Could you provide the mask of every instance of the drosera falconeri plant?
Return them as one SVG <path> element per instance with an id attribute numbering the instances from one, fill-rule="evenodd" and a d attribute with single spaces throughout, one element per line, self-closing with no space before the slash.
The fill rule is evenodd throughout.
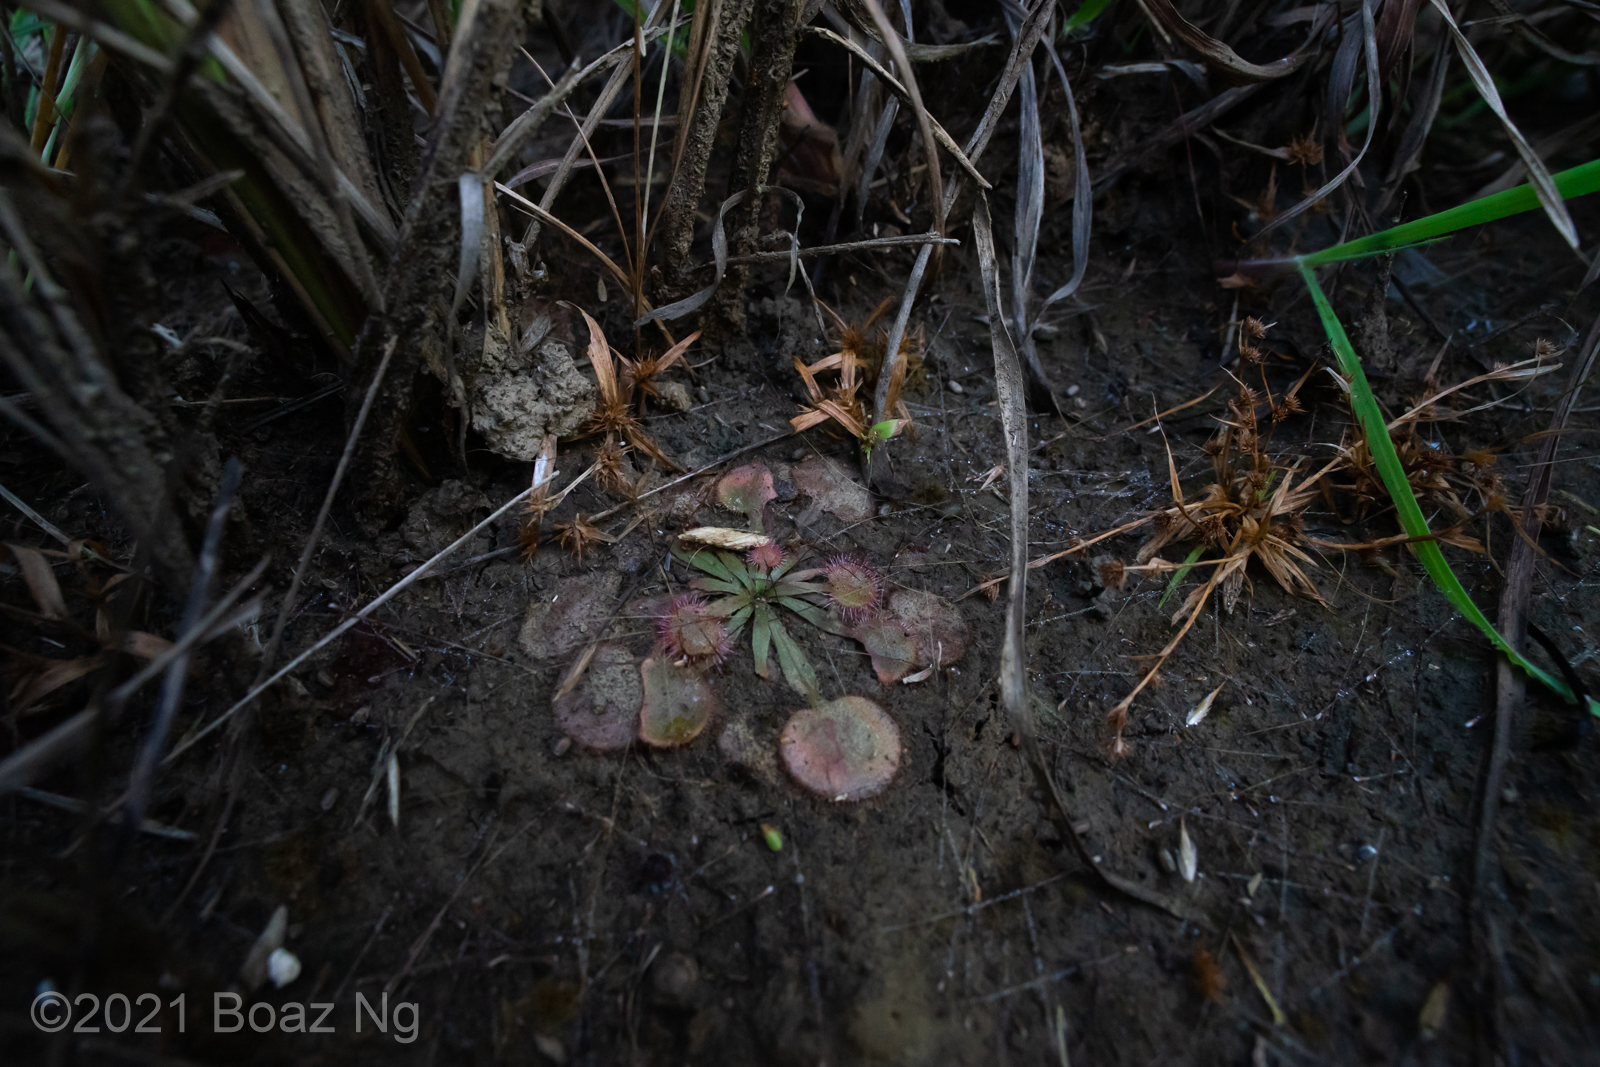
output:
<path id="1" fill-rule="evenodd" d="M 723 595 L 705 606 L 703 610 L 722 619 L 730 641 L 751 624 L 751 644 L 756 674 L 763 678 L 772 678 L 769 655 L 775 651 L 783 677 L 794 690 L 814 701 L 820 700 L 815 669 L 785 628 L 782 615 L 786 611 L 827 632 L 842 633 L 839 623 L 808 598 L 819 590 L 799 580 L 816 572 L 793 572 L 795 559 L 784 558 L 775 566 L 763 567 L 726 549 L 740 547 L 769 561 L 776 544 L 767 538 L 719 528 L 702 528 L 684 533 L 673 550 L 674 557 L 702 572 L 691 581 L 691 589 Z M 743 539 L 753 539 L 754 543 L 739 544 Z"/>

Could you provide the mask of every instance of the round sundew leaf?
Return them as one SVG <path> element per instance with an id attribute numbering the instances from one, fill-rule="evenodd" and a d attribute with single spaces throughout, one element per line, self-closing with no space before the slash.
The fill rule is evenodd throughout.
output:
<path id="1" fill-rule="evenodd" d="M 900 680 L 917 669 L 920 649 L 906 626 L 901 620 L 878 613 L 851 627 L 849 634 L 861 643 L 871 656 L 873 667 L 881 683 L 887 685 Z"/>
<path id="2" fill-rule="evenodd" d="M 702 732 L 717 708 L 717 702 L 708 681 L 700 670 L 690 667 L 677 667 L 665 657 L 653 656 L 644 660 L 639 669 L 644 698 L 639 711 L 639 737 L 648 744 L 659 747 L 675 747 L 691 741 Z"/>
<path id="3" fill-rule="evenodd" d="M 556 722 L 569 738 L 588 749 L 607 751 L 625 747 L 636 737 L 643 692 L 640 676 L 633 654 L 621 644 L 604 644 L 598 647 L 588 668 L 578 686 L 552 701 Z"/>
<path id="4" fill-rule="evenodd" d="M 961 659 L 970 644 L 970 631 L 963 617 L 953 605 L 932 593 L 913 589 L 895 589 L 889 597 L 888 613 L 903 623 L 917 645 L 915 660 L 919 666 L 928 666 L 938 659 L 938 666 L 947 666 Z"/>
<path id="5" fill-rule="evenodd" d="M 780 735 L 780 752 L 787 770 L 804 788 L 837 802 L 861 800 L 880 793 L 895 776 L 902 752 L 899 731 L 893 720 L 875 703 L 863 697 L 852 695 L 793 713 Z"/>
<path id="6" fill-rule="evenodd" d="M 716 491 L 719 503 L 726 509 L 747 513 L 758 512 L 776 496 L 772 474 L 765 465 L 757 461 L 735 469 L 719 480 Z"/>

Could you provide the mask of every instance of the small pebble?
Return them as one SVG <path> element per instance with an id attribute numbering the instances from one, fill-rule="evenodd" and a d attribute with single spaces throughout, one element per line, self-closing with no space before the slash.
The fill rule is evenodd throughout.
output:
<path id="1" fill-rule="evenodd" d="M 324 687 L 331 689 L 335 687 L 335 679 L 327 669 L 322 669 L 317 671 L 314 677 L 316 681 Z"/>
<path id="2" fill-rule="evenodd" d="M 572 744 L 571 738 L 567 736 L 562 736 L 553 743 L 552 750 L 553 754 L 558 758 L 564 756 L 570 748 Z"/>
<path id="3" fill-rule="evenodd" d="M 948 380 L 947 385 L 949 391 L 958 395 L 963 394 L 965 390 L 959 382 L 954 380 Z"/>
<path id="4" fill-rule="evenodd" d="M 701 403 L 709 403 L 711 399 L 711 395 L 706 387 L 701 386 L 696 389 L 696 396 Z"/>
<path id="5" fill-rule="evenodd" d="M 337 787 L 330 787 L 322 796 L 320 802 L 320 809 L 324 812 L 330 811 L 337 802 L 341 792 Z"/>
<path id="6" fill-rule="evenodd" d="M 1081 387 L 1077 384 L 1073 384 L 1066 389 L 1066 395 L 1069 397 L 1075 397 L 1080 391 Z"/>

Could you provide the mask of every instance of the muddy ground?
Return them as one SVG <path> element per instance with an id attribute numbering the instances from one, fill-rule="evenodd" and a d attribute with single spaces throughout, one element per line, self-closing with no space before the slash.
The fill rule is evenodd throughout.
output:
<path id="1" fill-rule="evenodd" d="M 579 559 L 548 539 L 529 563 L 499 550 L 516 545 L 515 522 L 503 520 L 281 687 L 255 713 L 242 780 L 218 781 L 225 745 L 213 738 L 187 753 L 163 776 L 149 816 L 196 839 L 140 838 L 130 856 L 80 853 L 81 818 L 15 795 L 3 807 L 8 1062 L 153 1063 L 1463 1063 L 1481 1059 L 1497 1017 L 1517 1062 L 1592 1063 L 1600 986 L 1600 844 L 1594 739 L 1562 742 L 1573 713 L 1532 692 L 1520 713 L 1487 894 L 1495 938 L 1486 964 L 1469 945 L 1462 904 L 1474 861 L 1481 764 L 1493 733 L 1493 657 L 1402 548 L 1363 557 L 1323 553 L 1314 577 L 1328 605 L 1287 595 L 1260 569 L 1232 614 L 1213 604 L 1132 712 L 1129 756 L 1109 761 L 1104 716 L 1172 635 L 1162 579 L 1104 591 L 1070 558 L 1029 575 L 1028 669 L 1044 747 L 1097 862 L 1179 900 L 1185 921 L 1108 892 L 1060 839 L 1016 745 L 994 687 L 1005 605 L 972 590 L 1007 566 L 1006 479 L 983 484 L 1004 453 L 969 227 L 915 319 L 924 329 L 923 371 L 905 391 L 915 429 L 889 446 L 893 476 L 864 519 L 816 513 L 792 487 L 792 467 L 821 454 L 859 471 L 849 443 L 818 430 L 752 452 L 777 473 L 776 530 L 819 555 L 853 551 L 888 572 L 890 583 L 952 600 L 975 638 L 961 661 L 917 684 L 881 686 L 857 643 L 797 626 L 827 693 L 871 695 L 896 719 L 906 748 L 896 780 L 879 798 L 840 805 L 803 793 L 772 763 L 779 727 L 803 701 L 780 682 L 755 678 L 746 644 L 713 676 L 723 713 L 686 747 L 598 754 L 562 745 L 550 697 L 575 654 L 602 635 L 643 656 L 655 634 L 639 607 L 685 579 L 667 548 L 682 528 L 734 524 L 692 481 L 652 498 L 645 522 Z M 1231 388 L 1219 358 L 1235 292 L 1216 288 L 1212 260 L 1238 249 L 1229 228 L 1266 181 L 1267 162 L 1252 158 L 1223 173 L 1199 143 L 1153 161 L 1100 200 L 1088 283 L 1039 344 L 1068 414 L 1030 419 L 1031 556 L 1058 550 L 1168 502 L 1167 447 L 1191 492 L 1206 480 L 1205 442 Z M 1404 405 L 1449 333 L 1440 380 L 1461 381 L 1545 338 L 1570 354 L 1597 299 L 1544 221 L 1531 215 L 1398 259 L 1386 311 L 1390 348 L 1372 375 L 1386 404 Z M 741 334 L 691 352 L 690 411 L 650 416 L 648 431 L 686 469 L 783 432 L 800 393 L 791 358 L 832 351 L 807 304 L 776 269 L 751 280 Z M 435 484 L 408 469 L 413 502 L 404 523 L 370 538 L 338 512 L 289 643 L 303 647 L 528 484 L 529 470 L 471 445 L 465 477 L 452 466 L 445 422 L 417 425 Z M 268 582 L 284 588 L 345 431 L 336 401 L 251 429 L 241 417 L 217 431 L 248 472 L 226 560 L 232 575 L 272 550 Z M 1597 647 L 1600 487 L 1592 411 L 1581 411 L 1560 451 L 1555 486 L 1567 520 L 1545 537 L 1530 615 L 1586 674 Z M 236 251 L 177 233 L 163 254 L 174 328 L 234 338 L 250 348 L 231 389 L 277 391 L 270 355 L 215 284 L 218 273 L 265 301 L 260 279 Z M 280 904 L 304 975 L 262 1002 L 334 1002 L 333 1034 L 213 1034 L 209 1008 Z M 86 992 L 188 996 L 188 1032 L 160 1034 L 39 1035 L 22 1010 L 41 981 Z M 1493 408 L 1428 431 L 1458 454 L 1494 446 L 1514 500 L 1563 373 Z M 3 480 L 67 532 L 120 543 L 100 502 L 16 431 L 6 431 Z M 1270 385 L 1279 391 L 1328 353 L 1297 282 L 1243 294 L 1239 310 L 1276 323 Z M 1269 446 L 1282 461 L 1330 456 L 1350 415 L 1320 369 Z M 908 251 L 831 263 L 820 294 L 855 323 L 904 285 Z M 177 726 L 179 735 L 223 710 L 253 674 L 252 635 L 206 661 Z M 576 299 L 619 339 L 628 331 L 619 294 L 598 304 L 592 267 L 557 244 L 548 295 Z M 1492 618 L 1512 533 L 1501 517 L 1478 523 L 1492 555 L 1450 554 L 1467 587 Z M 1350 542 L 1393 534 L 1392 518 L 1312 505 L 1307 532 Z M 1052 199 L 1039 272 L 1053 282 L 1070 274 L 1069 209 Z M 356 997 L 415 1004 L 416 1030 L 354 1031 Z M 1371 314 L 1372 266 L 1325 281 L 1347 323 Z M 49 792 L 116 797 L 94 766 L 46 782 Z M 379 754 L 399 744 L 399 826 L 389 823 Z M 1293 240 L 1315 248 L 1337 239 L 1340 213 L 1310 217 Z M 554 517 L 602 511 L 620 500 L 586 483 Z M 216 381 L 214 361 L 170 369 L 182 396 Z M 1108 128 L 1139 120 L 1090 92 L 1084 112 Z M 1429 210 L 1457 201 L 1491 173 L 1431 187 Z M 1200 870 L 1192 884 L 1168 867 L 1185 827 Z M 64 699 L 11 729 L 25 739 L 72 710 Z M 562 444 L 563 482 L 586 467 L 594 441 Z M 1123 429 L 1221 384 L 1224 391 L 1155 425 Z M 8 514 L 4 538 L 34 545 L 38 530 Z M 1184 716 L 1220 685 L 1210 716 L 1188 728 Z M 1135 531 L 1104 546 L 1130 559 L 1144 535 Z M 112 739 L 103 765 L 125 766 L 127 739 Z M 1594 233 L 1593 206 L 1574 204 L 1581 231 Z M 754 740 L 730 759 L 727 728 Z M 29 603 L 14 570 L 3 595 Z M 188 885 L 221 819 L 213 855 Z"/>

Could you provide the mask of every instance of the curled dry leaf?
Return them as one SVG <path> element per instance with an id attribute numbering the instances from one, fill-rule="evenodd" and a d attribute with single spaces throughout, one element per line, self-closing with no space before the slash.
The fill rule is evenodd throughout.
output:
<path id="1" fill-rule="evenodd" d="M 622 644 L 603 644 L 598 647 L 580 683 L 571 691 L 556 697 L 553 706 L 556 722 L 567 737 L 590 750 L 605 751 L 626 747 L 637 734 L 643 694 L 641 676 L 631 652 Z"/>
<path id="2" fill-rule="evenodd" d="M 772 539 L 760 534 L 729 528 L 717 527 L 697 527 L 680 534 L 680 539 L 735 551 L 746 551 L 755 547 L 773 544 Z"/>
<path id="3" fill-rule="evenodd" d="M 797 489 L 811 498 L 813 502 L 797 521 L 806 526 L 814 520 L 819 511 L 827 511 L 846 523 L 863 521 L 872 515 L 871 497 L 867 489 L 851 478 L 842 465 L 828 457 L 811 457 L 794 468 L 794 483 Z"/>
<path id="4" fill-rule="evenodd" d="M 621 573 L 613 570 L 594 574 L 577 575 L 559 581 L 554 593 L 540 593 L 531 601 L 519 638 L 519 644 L 524 653 L 533 659 L 548 659 L 566 656 L 588 640 L 591 629 L 603 619 L 618 595 L 621 585 Z"/>
<path id="5" fill-rule="evenodd" d="M 641 663 L 642 703 L 639 720 L 639 738 L 649 744 L 659 747 L 675 747 L 691 741 L 703 731 L 717 707 L 717 702 L 708 682 L 700 671 L 689 667 L 675 667 L 666 657 L 654 656 Z"/>
<path id="6" fill-rule="evenodd" d="M 852 695 L 793 713 L 780 736 L 780 752 L 788 772 L 806 789 L 837 802 L 861 800 L 880 793 L 894 777 L 900 761 L 901 745 L 898 726 L 877 704 L 863 697 Z"/>
<path id="7" fill-rule="evenodd" d="M 1225 684 L 1225 681 L 1210 692 L 1190 711 L 1186 717 L 1185 725 L 1191 727 L 1197 725 L 1207 717 L 1215 699 Z"/>

